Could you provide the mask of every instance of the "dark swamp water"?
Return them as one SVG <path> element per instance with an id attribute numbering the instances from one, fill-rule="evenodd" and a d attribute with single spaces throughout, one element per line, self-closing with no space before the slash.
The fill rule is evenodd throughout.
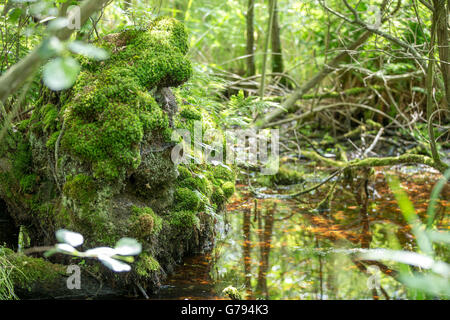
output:
<path id="1" fill-rule="evenodd" d="M 269 195 L 293 192 L 289 188 L 273 189 L 259 189 L 256 196 L 249 187 L 248 181 L 237 186 L 237 192 L 228 205 L 219 236 L 212 252 L 187 258 L 167 280 L 158 294 L 150 298 L 155 299 L 224 299 L 223 289 L 230 285 L 238 289 L 245 299 L 410 299 L 405 287 L 392 276 L 397 265 L 387 262 L 367 267 L 351 257 L 359 248 L 381 248 L 411 250 L 416 248 L 415 239 L 400 210 L 397 203 L 386 182 L 386 175 L 397 175 L 420 217 L 425 220 L 431 190 L 439 178 L 438 174 L 423 168 L 403 167 L 386 172 L 380 167 L 371 178 L 367 186 L 368 195 L 367 200 L 361 199 L 361 190 L 357 179 L 348 185 L 339 179 L 330 207 L 323 210 L 314 210 L 330 189 L 330 183 L 314 192 L 296 199 L 279 199 Z M 438 229 L 449 230 L 450 189 L 448 183 L 441 194 L 437 211 Z M 449 262 L 448 248 L 444 248 L 436 253 L 440 259 Z M 373 288 L 374 278 L 378 285 Z"/>

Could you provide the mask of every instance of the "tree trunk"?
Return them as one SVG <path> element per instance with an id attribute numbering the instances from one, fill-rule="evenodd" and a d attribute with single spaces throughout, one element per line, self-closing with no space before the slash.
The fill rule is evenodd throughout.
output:
<path id="1" fill-rule="evenodd" d="M 282 74 L 284 71 L 282 52 L 282 48 L 280 36 L 280 30 L 278 12 L 277 0 L 272 0 L 269 2 L 275 1 L 274 8 L 274 13 L 271 34 L 272 59 L 272 73 L 278 73 Z M 280 81 L 281 84 L 286 85 L 287 83 L 286 78 L 282 77 Z"/>
<path id="2" fill-rule="evenodd" d="M 449 4 L 446 5 L 445 0 L 433 0 L 434 4 L 434 10 L 435 10 L 433 15 L 436 22 L 436 26 L 437 44 L 439 49 L 440 67 L 441 72 L 443 77 L 445 94 L 447 106 L 450 110 L 450 83 L 449 74 L 450 70 L 449 61 L 449 42 L 448 38 L 449 36 L 447 27 L 448 23 Z"/>
<path id="3" fill-rule="evenodd" d="M 246 49 L 247 57 L 247 76 L 249 77 L 254 76 L 256 72 L 255 70 L 254 47 L 254 0 L 248 0 L 248 8 L 246 17 L 247 23 L 247 45 Z"/>

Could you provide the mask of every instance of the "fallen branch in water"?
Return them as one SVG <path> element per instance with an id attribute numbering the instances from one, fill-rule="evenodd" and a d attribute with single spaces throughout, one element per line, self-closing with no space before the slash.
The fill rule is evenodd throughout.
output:
<path id="1" fill-rule="evenodd" d="M 355 159 L 348 162 L 334 160 L 320 156 L 320 155 L 313 151 L 302 151 L 302 155 L 308 158 L 315 160 L 320 161 L 326 164 L 334 167 L 347 168 L 370 167 L 389 166 L 393 166 L 403 164 L 423 164 L 431 167 L 436 169 L 441 172 L 445 172 L 448 167 L 447 163 L 441 166 L 434 162 L 432 158 L 423 155 L 411 154 L 407 154 L 395 157 L 371 158 L 359 159 Z"/>

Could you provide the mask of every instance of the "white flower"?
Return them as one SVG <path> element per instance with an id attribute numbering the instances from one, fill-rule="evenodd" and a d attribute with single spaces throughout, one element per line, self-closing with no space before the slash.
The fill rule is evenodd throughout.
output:
<path id="1" fill-rule="evenodd" d="M 131 270 L 131 266 L 127 264 L 120 261 L 114 259 L 109 256 L 105 255 L 99 255 L 98 258 L 104 265 L 115 272 L 127 272 Z"/>
<path id="2" fill-rule="evenodd" d="M 56 245 L 56 249 L 60 252 L 64 253 L 73 254 L 78 252 L 75 248 L 70 245 L 65 243 L 61 243 Z"/>

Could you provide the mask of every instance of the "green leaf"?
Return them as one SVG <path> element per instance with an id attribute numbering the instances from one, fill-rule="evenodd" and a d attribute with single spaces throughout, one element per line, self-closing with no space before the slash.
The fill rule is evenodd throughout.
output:
<path id="1" fill-rule="evenodd" d="M 405 191 L 401 188 L 399 180 L 395 177 L 391 176 L 388 182 L 390 187 L 393 192 L 396 199 L 403 215 L 407 223 L 411 226 L 413 234 L 415 235 L 419 248 L 425 253 L 430 256 L 434 255 L 432 244 L 425 231 L 424 228 L 425 227 L 416 213 L 413 205 L 409 199 Z"/>
<path id="2" fill-rule="evenodd" d="M 44 40 L 40 48 L 39 49 L 39 54 L 43 59 L 47 59 L 55 56 L 61 54 L 64 49 L 64 46 L 58 38 L 53 36 L 53 37 Z"/>
<path id="3" fill-rule="evenodd" d="M 127 264 L 117 260 L 113 259 L 108 256 L 104 256 L 100 255 L 98 258 L 104 265 L 110 269 L 115 272 L 127 272 L 131 270 L 131 267 Z"/>
<path id="4" fill-rule="evenodd" d="M 93 45 L 85 43 L 81 41 L 74 41 L 68 45 L 69 49 L 73 52 L 77 54 L 83 55 L 90 58 L 98 60 L 105 60 L 109 58 L 109 55 L 107 51 L 103 49 L 96 47 Z"/>
<path id="5" fill-rule="evenodd" d="M 435 231 L 427 231 L 427 233 L 432 242 L 438 242 L 443 243 L 450 244 L 450 234 L 449 232 Z"/>
<path id="6" fill-rule="evenodd" d="M 117 254 L 125 256 L 131 256 L 140 254 L 142 250 L 142 245 L 134 239 L 130 238 L 121 238 L 116 244 L 115 249 Z"/>
<path id="7" fill-rule="evenodd" d="M 420 267 L 420 268 L 433 270 L 433 271 L 446 277 L 450 277 L 450 265 L 444 262 L 440 261 L 435 261 L 431 257 L 420 254 L 413 252 L 396 250 L 382 249 L 369 249 L 371 250 L 366 250 L 359 254 L 358 258 L 362 260 L 389 260 L 406 264 L 413 266 Z"/>
<path id="8" fill-rule="evenodd" d="M 75 82 L 77 77 L 80 70 L 80 65 L 75 59 L 71 58 L 56 58 L 48 63 L 44 66 L 43 75 L 43 79 L 46 86 L 55 91 L 67 89 L 71 87 Z"/>
<path id="9" fill-rule="evenodd" d="M 53 18 L 53 20 L 50 16 L 47 21 L 51 20 L 50 21 L 47 28 L 50 31 L 56 31 L 64 28 L 67 27 L 68 23 L 69 22 L 67 18 L 63 18 L 59 17 L 57 18 Z M 46 21 L 44 20 L 40 22 L 42 23 Z"/>
<path id="10" fill-rule="evenodd" d="M 422 275 L 417 274 L 413 276 L 409 276 L 404 274 L 400 274 L 399 280 L 409 287 L 417 289 L 433 295 L 440 296 L 445 296 L 450 297 L 450 283 L 449 279 L 437 276 L 432 274 Z"/>
<path id="11" fill-rule="evenodd" d="M 51 249 L 45 252 L 44 252 L 43 256 L 47 258 L 59 252 L 59 249 L 58 251 L 55 247 L 54 249 Z"/>
<path id="12" fill-rule="evenodd" d="M 83 244 L 84 240 L 83 236 L 81 234 L 63 229 L 61 229 L 56 232 L 56 237 L 58 241 L 62 243 L 66 243 L 74 247 L 76 247 L 82 244 Z"/>
<path id="13" fill-rule="evenodd" d="M 16 23 L 18 21 L 22 14 L 22 9 L 20 8 L 15 8 L 8 12 L 8 22 L 11 23 Z"/>
<path id="14" fill-rule="evenodd" d="M 431 194 L 431 198 L 429 203 L 427 212 L 428 218 L 427 225 L 427 229 L 431 228 L 434 221 L 436 204 L 440 193 L 447 183 L 450 177 L 450 169 L 448 169 L 444 174 L 444 175 L 438 182 L 433 189 Z"/>

